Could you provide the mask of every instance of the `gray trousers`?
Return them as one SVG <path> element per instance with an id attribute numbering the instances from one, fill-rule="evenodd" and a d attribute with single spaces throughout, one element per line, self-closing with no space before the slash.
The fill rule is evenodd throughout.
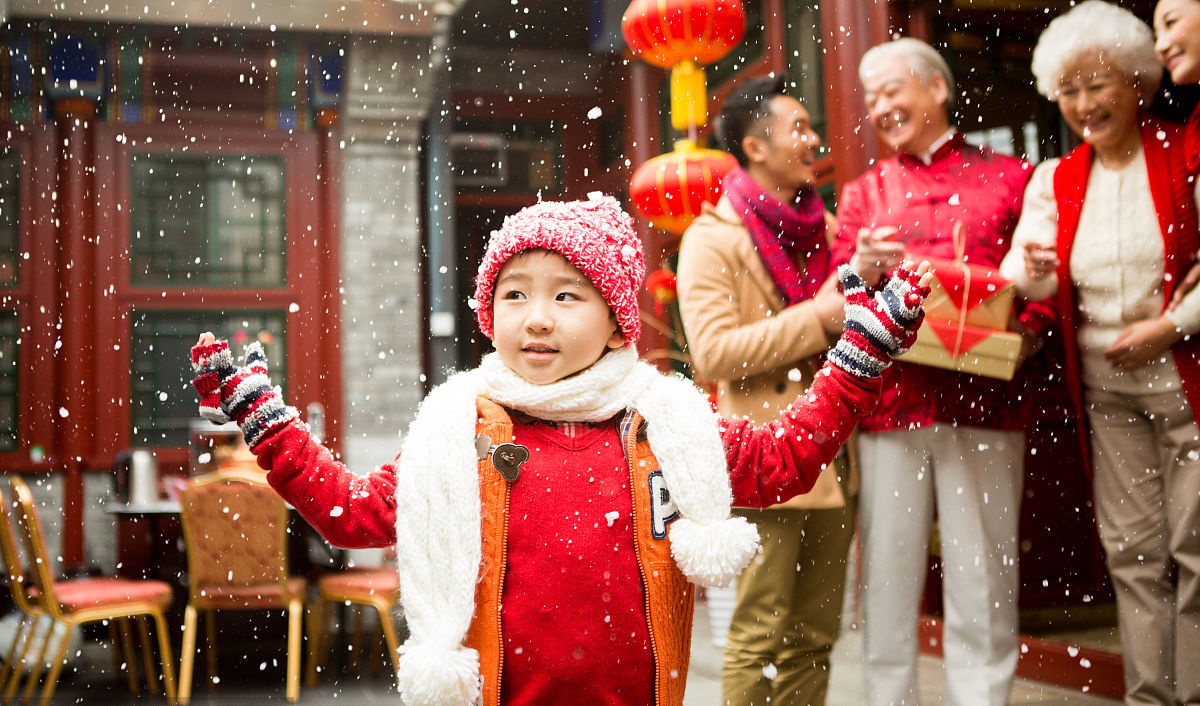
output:
<path id="1" fill-rule="evenodd" d="M 863 556 L 862 591 L 864 670 L 868 706 L 917 706 L 918 610 L 927 570 L 929 539 L 936 505 L 943 569 L 945 701 L 946 706 L 1001 706 L 1007 702 L 1018 658 L 1017 601 L 1019 588 L 1017 537 L 1023 476 L 1024 434 L 937 423 L 923 429 L 859 434 L 861 474 L 860 510 Z"/>

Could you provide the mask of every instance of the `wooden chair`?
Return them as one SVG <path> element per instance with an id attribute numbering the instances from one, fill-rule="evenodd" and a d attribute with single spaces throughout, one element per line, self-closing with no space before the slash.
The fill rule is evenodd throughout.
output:
<path id="1" fill-rule="evenodd" d="M 10 647 L 4 658 L 4 664 L 0 672 L 0 687 L 3 691 L 3 702 L 8 703 L 16 693 L 39 622 L 45 617 L 34 596 L 30 595 L 30 588 L 27 584 L 25 567 L 12 523 L 9 501 L 4 492 L 0 489 L 0 553 L 3 559 L 5 573 L 12 601 L 20 616 Z M 20 655 L 16 654 L 21 645 Z"/>
<path id="2" fill-rule="evenodd" d="M 287 531 L 288 509 L 259 471 L 229 468 L 195 478 L 181 494 L 182 525 L 188 561 L 189 597 L 185 611 L 181 662 L 179 700 L 182 705 L 190 702 L 199 611 L 206 613 L 207 661 L 210 681 L 216 677 L 215 614 L 216 610 L 258 610 L 287 609 L 288 617 L 286 696 L 289 703 L 298 701 L 303 612 L 308 581 L 289 575 Z"/>
<path id="3" fill-rule="evenodd" d="M 393 611 L 399 599 L 399 578 L 395 566 L 355 568 L 324 574 L 317 579 L 317 604 L 311 608 L 309 634 L 311 645 L 309 666 L 306 680 L 309 687 L 316 685 L 318 667 L 322 665 L 327 650 L 322 650 L 324 635 L 325 606 L 331 604 L 345 604 L 366 608 L 374 608 L 378 616 L 392 667 L 393 680 L 398 669 L 399 651 L 399 639 L 393 619 Z M 356 667 L 361 648 L 363 616 L 361 610 L 356 610 L 350 652 L 351 666 Z"/>
<path id="4" fill-rule="evenodd" d="M 129 618 L 137 618 L 148 688 L 154 694 L 157 680 L 151 678 L 152 664 L 148 632 L 145 621 L 146 616 L 154 618 L 160 653 L 164 687 L 169 702 L 174 703 L 176 698 L 172 656 L 165 615 L 173 600 L 172 587 L 164 581 L 97 577 L 85 577 L 60 581 L 55 579 L 35 501 L 29 488 L 20 477 L 13 477 L 10 482 L 16 499 L 17 522 L 33 572 L 31 595 L 36 597 L 38 609 L 69 631 L 88 623 L 106 622 L 120 626 L 130 689 L 136 694 L 138 690 L 130 645 Z M 40 676 L 44 664 L 51 664 L 41 695 L 42 706 L 49 703 L 61 673 L 68 642 L 63 639 L 52 659 L 47 659 L 52 640 L 47 640 L 30 673 L 23 698 L 29 700 Z"/>

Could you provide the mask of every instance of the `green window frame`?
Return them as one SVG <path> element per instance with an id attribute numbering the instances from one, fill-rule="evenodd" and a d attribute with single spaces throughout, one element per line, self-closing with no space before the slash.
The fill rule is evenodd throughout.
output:
<path id="1" fill-rule="evenodd" d="M 281 157 L 256 155 L 188 155 L 146 152 L 132 155 L 130 167 L 130 278 L 135 288 L 174 286 L 240 289 L 281 288 L 286 285 L 286 185 L 284 161 Z"/>
<path id="2" fill-rule="evenodd" d="M 708 90 L 710 95 L 718 88 L 741 73 L 747 66 L 756 62 L 764 56 L 766 49 L 762 0 L 747 0 L 742 4 L 745 17 L 745 28 L 742 39 L 726 56 L 709 66 L 705 67 Z"/>

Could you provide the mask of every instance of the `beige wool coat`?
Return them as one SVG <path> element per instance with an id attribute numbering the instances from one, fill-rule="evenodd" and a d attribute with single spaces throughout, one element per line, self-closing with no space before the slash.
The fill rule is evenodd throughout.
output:
<path id="1" fill-rule="evenodd" d="M 836 342 L 826 336 L 811 301 L 786 307 L 735 208 L 724 196 L 715 207 L 709 204 L 686 231 L 681 242 L 677 267 L 678 301 L 692 365 L 699 378 L 716 382 L 718 389 L 718 411 L 725 416 L 743 416 L 760 425 L 772 421 L 809 386 L 821 362 L 815 357 Z M 835 470 L 842 471 L 847 494 L 857 493 L 857 469 L 853 438 L 846 446 L 849 458 L 824 471 L 811 491 L 775 506 L 804 509 L 823 509 L 845 506 L 845 495 Z M 832 237 L 835 231 L 833 217 L 827 214 L 827 236 Z"/>

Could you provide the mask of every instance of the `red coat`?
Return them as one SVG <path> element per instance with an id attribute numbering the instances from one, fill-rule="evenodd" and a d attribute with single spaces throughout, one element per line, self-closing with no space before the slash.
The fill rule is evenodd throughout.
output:
<path id="1" fill-rule="evenodd" d="M 506 706 L 571 702 L 580 684 L 612 696 L 615 703 L 675 705 L 681 702 L 687 663 L 687 640 L 670 638 L 670 626 L 646 611 L 672 572 L 635 570 L 649 553 L 669 562 L 669 545 L 650 539 L 651 523 L 639 522 L 638 508 L 653 503 L 649 488 L 631 468 L 652 468 L 644 458 L 626 459 L 619 449 L 645 445 L 622 444 L 615 424 L 582 433 L 568 442 L 555 442 L 537 420 L 513 418 L 513 437 L 536 446 L 515 487 L 538 497 L 494 499 L 484 492 L 488 518 L 503 520 L 504 534 L 481 527 L 486 556 L 503 556 L 503 590 L 476 592 L 476 620 L 493 624 L 486 616 L 501 616 L 498 631 L 474 623 L 468 638 L 481 652 L 481 668 L 501 672 Z M 722 420 L 720 427 L 735 505 L 765 507 L 807 490 L 841 447 L 860 416 L 870 410 L 878 396 L 879 380 L 861 380 L 828 363 L 809 389 L 775 421 L 757 428 L 746 420 Z M 333 544 L 349 547 L 383 547 L 395 542 L 395 466 L 387 464 L 366 477 L 355 476 L 310 438 L 302 423 L 294 422 L 268 435 L 253 449 L 272 486 Z M 683 635 L 691 620 L 678 609 L 674 614 Z M 601 527 L 591 515 L 603 508 Z M 622 584 L 602 591 L 608 580 Z M 619 639 L 611 639 L 610 630 L 620 630 Z M 633 497 L 618 498 L 622 487 Z M 490 586 L 486 572 L 480 586 Z M 690 588 L 685 595 L 690 614 Z M 585 649 L 584 659 L 572 657 Z"/>
<path id="2" fill-rule="evenodd" d="M 962 221 L 967 238 L 964 258 L 970 263 L 997 268 L 1006 253 L 1021 210 L 1025 187 L 1032 172 L 1026 162 L 967 144 L 959 132 L 934 153 L 930 165 L 907 155 L 890 156 L 844 187 L 838 206 L 838 235 L 833 252 L 835 263 L 848 262 L 854 251 L 860 228 L 895 226 L 912 257 L 955 258 L 952 234 L 955 222 Z M 1011 430 L 1023 429 L 1025 400 L 1022 376 L 1011 382 L 919 365 L 897 363 L 885 372 L 880 403 L 875 412 L 861 420 L 862 431 L 876 432 L 923 427 L 936 422 L 965 424 L 978 427 Z M 1021 317 L 1026 326 L 1041 331 L 1046 327 L 1046 317 L 1029 314 Z"/>

